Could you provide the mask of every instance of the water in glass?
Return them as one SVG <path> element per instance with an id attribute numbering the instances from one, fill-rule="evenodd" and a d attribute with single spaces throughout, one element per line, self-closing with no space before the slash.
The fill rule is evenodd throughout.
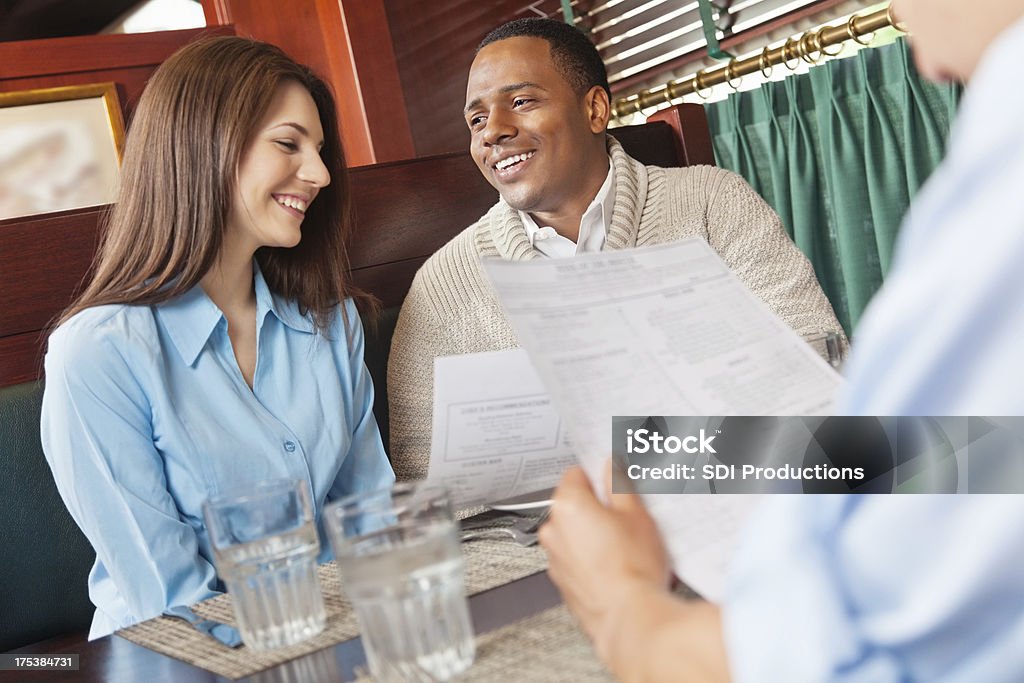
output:
<path id="1" fill-rule="evenodd" d="M 225 548 L 219 554 L 218 569 L 232 598 L 240 632 L 246 645 L 254 649 L 269 649 L 294 644 L 321 632 L 326 624 L 326 613 L 316 570 L 318 543 L 315 525 L 309 524 L 291 532 Z"/>
<path id="2" fill-rule="evenodd" d="M 446 680 L 464 671 L 473 663 L 475 643 L 465 595 L 463 563 L 459 549 L 456 527 L 451 520 L 439 520 L 434 523 L 393 526 L 369 533 L 347 544 L 336 556 L 346 592 L 354 604 L 361 627 L 364 647 L 371 672 L 379 680 Z"/>

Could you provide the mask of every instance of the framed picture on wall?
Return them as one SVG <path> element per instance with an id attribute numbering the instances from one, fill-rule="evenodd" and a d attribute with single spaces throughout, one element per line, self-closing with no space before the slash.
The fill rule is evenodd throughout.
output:
<path id="1" fill-rule="evenodd" d="M 124 138 L 124 126 L 115 83 L 99 83 L 5 93 L 0 93 L 0 219 L 106 204 L 114 201 Z"/>

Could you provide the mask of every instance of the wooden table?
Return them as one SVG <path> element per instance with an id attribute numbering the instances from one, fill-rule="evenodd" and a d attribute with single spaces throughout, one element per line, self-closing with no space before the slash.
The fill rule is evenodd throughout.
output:
<path id="1" fill-rule="evenodd" d="M 136 681 L 148 683 L 174 682 L 218 683 L 230 680 L 202 669 L 142 647 L 115 635 L 88 642 L 83 634 L 53 639 L 21 648 L 12 652 L 38 655 L 79 654 L 79 671 L 0 671 L 0 681 L 81 681 L 118 683 Z M 476 633 L 482 634 L 533 615 L 560 603 L 562 599 L 544 571 L 477 594 L 470 598 L 470 610 Z M 332 670 L 331 681 L 336 681 L 335 666 L 344 681 L 353 680 L 355 667 L 365 667 L 365 657 L 359 637 L 333 646 L 333 662 L 321 651 L 239 680 L 251 683 L 317 683 L 309 679 L 309 671 Z"/>

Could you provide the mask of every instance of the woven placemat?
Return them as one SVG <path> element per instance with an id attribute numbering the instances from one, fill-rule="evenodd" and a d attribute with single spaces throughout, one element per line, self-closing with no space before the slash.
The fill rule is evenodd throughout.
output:
<path id="1" fill-rule="evenodd" d="M 614 680 L 597 658 L 589 641 L 576 624 L 564 605 L 559 605 L 534 616 L 478 637 L 476 662 L 458 681 L 491 682 L 504 682 L 510 680 L 510 672 L 514 672 L 512 679 L 537 683 L 596 681 L 610 681 Z"/>
<path id="2" fill-rule="evenodd" d="M 332 562 L 318 568 L 327 612 L 327 625 L 322 633 L 295 646 L 262 652 L 243 647 L 231 649 L 196 631 L 182 621 L 161 616 L 121 630 L 117 634 L 137 644 L 231 679 L 241 678 L 358 636 L 358 625 L 354 611 L 342 592 L 336 565 Z M 481 540 L 461 545 L 466 562 L 466 590 L 471 595 L 498 586 L 546 569 L 546 554 L 538 547 L 525 548 L 506 540 Z M 193 606 L 194 611 L 202 617 L 236 625 L 229 595 L 221 595 Z"/>
<path id="3" fill-rule="evenodd" d="M 589 641 L 579 629 L 564 605 L 559 605 L 526 619 L 477 637 L 477 650 L 475 662 L 465 673 L 453 680 L 459 683 L 505 683 L 510 680 L 538 683 L 572 683 L 615 680 L 597 658 Z M 358 668 L 358 683 L 368 683 L 374 680 L 363 668 Z"/>

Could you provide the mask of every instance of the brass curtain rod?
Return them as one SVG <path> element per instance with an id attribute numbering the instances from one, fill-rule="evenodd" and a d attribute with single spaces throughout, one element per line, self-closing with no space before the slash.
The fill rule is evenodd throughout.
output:
<path id="1" fill-rule="evenodd" d="M 862 16 L 853 15 L 844 25 L 828 26 L 787 39 L 782 46 L 772 49 L 766 46 L 759 54 L 742 59 L 732 59 L 726 66 L 702 70 L 695 75 L 682 80 L 669 82 L 662 89 L 648 90 L 632 96 L 615 100 L 612 109 L 613 117 L 618 118 L 661 104 L 665 104 L 689 94 L 701 96 L 701 92 L 721 83 L 731 83 L 744 76 L 760 72 L 767 76 L 773 66 L 787 65 L 802 60 L 811 64 L 817 63 L 825 56 L 832 56 L 838 53 L 828 53 L 825 49 L 852 40 L 860 42 L 860 37 L 890 26 L 906 31 L 894 18 L 890 6 Z"/>

